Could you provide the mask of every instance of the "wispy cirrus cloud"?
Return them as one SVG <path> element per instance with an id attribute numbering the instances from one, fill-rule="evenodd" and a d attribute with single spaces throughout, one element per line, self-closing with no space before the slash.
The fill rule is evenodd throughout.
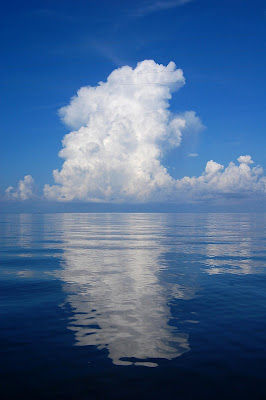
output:
<path id="1" fill-rule="evenodd" d="M 171 0 L 169 1 L 149 1 L 143 2 L 140 6 L 135 9 L 134 14 L 135 17 L 142 17 L 146 15 L 164 10 L 171 9 L 182 6 L 189 3 L 193 1 L 194 0 Z"/>

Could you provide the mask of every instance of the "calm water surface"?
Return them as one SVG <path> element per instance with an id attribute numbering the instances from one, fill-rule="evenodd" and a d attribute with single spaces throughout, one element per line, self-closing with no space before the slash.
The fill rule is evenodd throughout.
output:
<path id="1" fill-rule="evenodd" d="M 0 216 L 0 301 L 1 323 L 0 339 L 1 361 L 1 398 L 6 399 L 258 399 L 266 399 L 266 247 L 265 226 L 266 214 L 15 214 Z"/>

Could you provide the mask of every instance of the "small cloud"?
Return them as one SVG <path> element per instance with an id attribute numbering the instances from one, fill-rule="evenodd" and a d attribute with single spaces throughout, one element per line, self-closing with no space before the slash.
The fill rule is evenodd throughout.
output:
<path id="1" fill-rule="evenodd" d="M 17 188 L 10 186 L 6 189 L 5 194 L 6 194 L 6 198 L 13 200 L 27 200 L 36 197 L 35 192 L 35 186 L 34 181 L 31 175 L 26 175 L 23 180 L 20 180 L 18 184 Z"/>
<path id="2" fill-rule="evenodd" d="M 194 153 L 188 153 L 187 157 L 198 157 L 199 155 L 200 154 Z"/>
<path id="3" fill-rule="evenodd" d="M 195 111 L 186 111 L 177 115 L 186 121 L 185 126 L 184 133 L 189 134 L 197 134 L 201 132 L 205 129 L 205 127 L 200 119 L 196 114 Z"/>
<path id="4" fill-rule="evenodd" d="M 251 158 L 251 156 L 247 155 L 243 156 L 241 156 L 237 159 L 240 164 L 253 164 L 254 162 Z"/>

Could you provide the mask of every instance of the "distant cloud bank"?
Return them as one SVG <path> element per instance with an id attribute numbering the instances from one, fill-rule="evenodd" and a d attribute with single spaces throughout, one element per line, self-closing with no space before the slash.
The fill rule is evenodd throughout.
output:
<path id="1" fill-rule="evenodd" d="M 230 162 L 226 168 L 222 165 L 217 163 L 212 160 L 208 161 L 206 165 L 205 170 L 199 177 L 185 177 L 176 181 L 176 190 L 186 198 L 189 200 L 195 199 L 217 198 L 217 196 L 235 197 L 236 196 L 251 195 L 255 193 L 266 193 L 266 178 L 263 173 L 263 169 L 258 166 L 251 168 L 249 164 L 253 163 L 250 156 L 247 155 L 238 157 L 239 167 L 234 162 Z"/>
<path id="2" fill-rule="evenodd" d="M 44 198 L 59 201 L 119 202 L 129 202 L 168 201 L 172 202 L 195 201 L 220 197 L 248 196 L 266 192 L 266 179 L 260 166 L 252 167 L 253 162 L 248 154 L 238 158 L 239 166 L 232 162 L 226 167 L 211 160 L 207 162 L 206 168 L 200 176 L 174 179 L 161 162 L 163 156 L 169 149 L 181 146 L 183 133 L 196 134 L 205 127 L 193 110 L 177 114 L 172 113 L 169 109 L 172 93 L 186 84 L 182 70 L 176 68 L 175 62 L 171 62 L 166 66 L 159 64 L 152 60 L 143 60 L 133 69 L 127 66 L 114 70 L 105 81 L 94 87 L 89 86 L 80 88 L 69 104 L 58 111 L 63 122 L 75 130 L 64 136 L 62 143 L 63 147 L 59 154 L 64 161 L 61 171 L 53 170 L 55 185 L 44 185 Z M 6 191 L 6 198 L 25 200 L 35 196 L 33 178 L 29 174 L 19 183 L 17 188 L 9 187 Z M 190 153 L 187 157 L 198 157 L 197 153 Z"/>

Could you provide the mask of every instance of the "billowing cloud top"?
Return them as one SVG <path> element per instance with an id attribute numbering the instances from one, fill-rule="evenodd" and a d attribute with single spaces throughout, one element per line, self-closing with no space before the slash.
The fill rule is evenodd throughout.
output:
<path id="1" fill-rule="evenodd" d="M 157 198 L 165 198 L 165 193 L 171 191 L 174 181 L 160 161 L 163 152 L 166 147 L 175 147 L 180 145 L 182 138 L 182 130 L 190 127 L 194 130 L 201 129 L 202 125 L 195 113 L 190 111 L 179 115 L 172 115 L 168 109 L 171 93 L 179 89 L 185 82 L 183 72 L 172 62 L 165 66 L 156 63 L 152 60 L 146 60 L 139 63 L 135 69 L 127 66 L 115 70 L 110 75 L 105 83 L 101 81 L 97 87 L 82 87 L 68 105 L 60 110 L 60 116 L 66 124 L 76 129 L 64 137 L 63 148 L 59 154 L 65 161 L 61 171 L 56 170 L 52 173 L 57 184 L 53 186 L 45 185 L 44 194 L 51 199 L 71 200 L 75 199 L 93 201 L 145 201 L 150 199 L 156 194 Z"/>

